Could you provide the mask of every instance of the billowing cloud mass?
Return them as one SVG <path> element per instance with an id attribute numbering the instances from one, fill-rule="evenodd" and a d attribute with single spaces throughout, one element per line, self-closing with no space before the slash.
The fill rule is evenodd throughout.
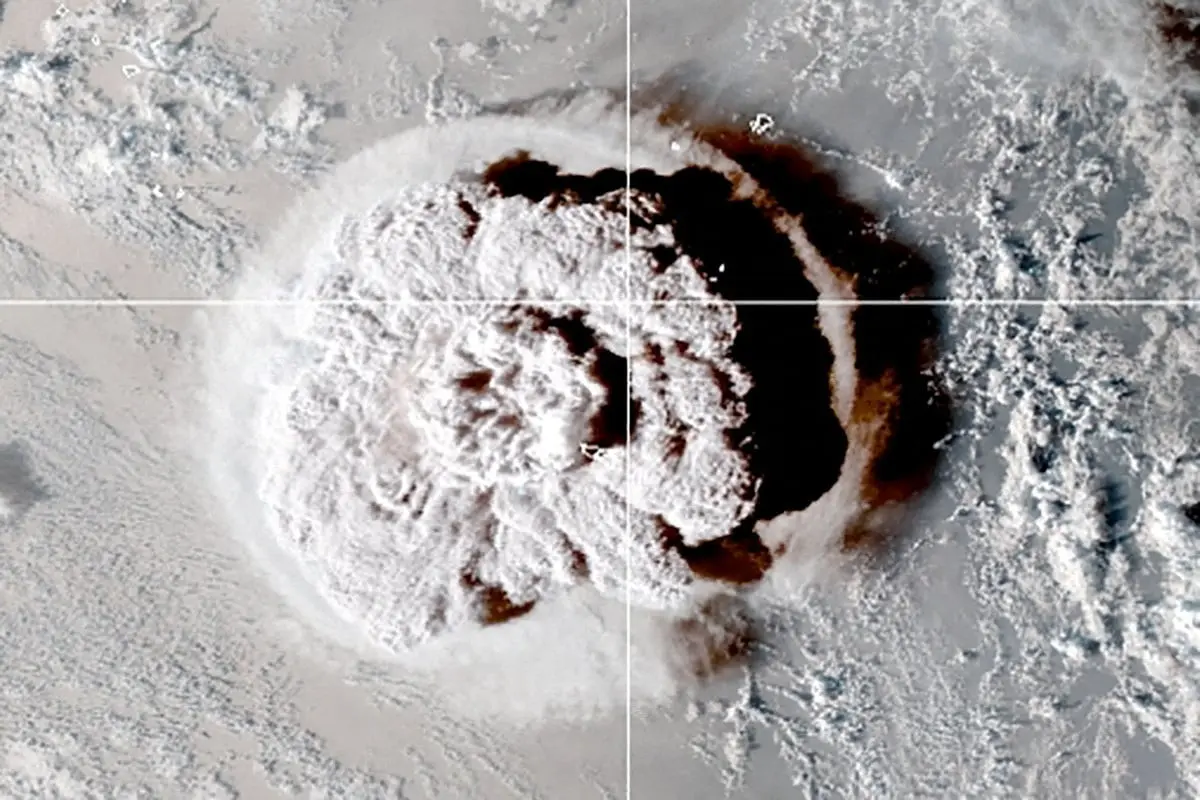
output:
<path id="1" fill-rule="evenodd" d="M 254 491 L 273 547 L 294 561 L 306 589 L 381 655 L 427 662 L 452 642 L 458 668 L 486 649 L 490 676 L 517 674 L 496 667 L 527 644 L 544 652 L 549 633 L 571 627 L 580 640 L 555 662 L 578 685 L 582 670 L 596 673 L 590 703 L 610 691 L 620 659 L 614 609 L 629 601 L 646 630 L 637 658 L 648 660 L 642 692 L 659 696 L 681 676 L 703 676 L 743 650 L 748 633 L 737 593 L 762 581 L 802 538 L 811 553 L 857 536 L 882 484 L 875 473 L 901 402 L 903 370 L 875 368 L 856 349 L 855 330 L 871 328 L 845 301 L 817 308 L 812 300 L 853 300 L 860 276 L 828 262 L 809 239 L 797 213 L 707 139 L 661 119 L 641 118 L 628 194 L 617 119 L 593 100 L 540 115 L 485 117 L 403 135 L 357 157 L 294 212 L 243 288 L 243 298 L 281 301 L 226 338 L 244 377 L 222 391 L 249 404 Z"/>

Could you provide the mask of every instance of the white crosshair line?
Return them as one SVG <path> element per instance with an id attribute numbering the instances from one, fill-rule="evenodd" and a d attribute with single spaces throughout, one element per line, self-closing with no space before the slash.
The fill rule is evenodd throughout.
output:
<path id="1" fill-rule="evenodd" d="M 632 369 L 633 360 L 632 343 L 633 276 L 632 253 L 632 50 L 632 0 L 626 0 L 625 35 L 626 68 L 625 97 L 625 251 L 626 255 L 625 322 L 626 349 L 625 448 L 626 495 L 625 502 L 625 708 L 625 766 L 626 800 L 632 800 L 632 545 L 632 513 L 631 509 L 632 487 Z"/>
<path id="2" fill-rule="evenodd" d="M 731 300 L 708 298 L 664 300 L 644 299 L 561 299 L 557 298 L 405 299 L 235 298 L 118 298 L 82 297 L 78 298 L 0 298 L 0 307 L 18 308 L 27 307 L 93 308 L 120 307 L 130 308 L 179 307 L 184 308 L 333 307 L 357 308 L 370 307 L 518 307 L 523 306 L 614 307 L 628 310 L 694 306 L 749 307 L 787 306 L 808 307 L 924 307 L 953 308 L 1003 307 L 1166 308 L 1200 308 L 1200 298 L 1079 298 L 924 298 L 900 299 Z"/>

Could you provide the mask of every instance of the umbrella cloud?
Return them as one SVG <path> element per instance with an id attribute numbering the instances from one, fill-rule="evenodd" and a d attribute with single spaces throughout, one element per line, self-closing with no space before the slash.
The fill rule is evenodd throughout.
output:
<path id="1" fill-rule="evenodd" d="M 744 656 L 753 637 L 748 596 L 773 577 L 820 553 L 883 544 L 892 531 L 878 513 L 914 495 L 928 480 L 948 415 L 928 368 L 938 327 L 925 309 L 856 305 L 855 300 L 919 297 L 932 275 L 916 254 L 873 233 L 869 213 L 845 199 L 802 151 L 772 138 L 773 130 L 690 127 L 671 109 L 639 114 L 628 185 L 620 115 L 605 98 L 591 96 L 409 132 L 357 156 L 294 210 L 241 286 L 241 297 L 286 301 L 227 331 L 214 353 L 217 406 L 247 409 L 251 440 L 221 454 L 244 459 L 270 542 L 268 564 L 290 561 L 288 589 L 320 606 L 372 654 L 449 673 L 488 663 L 488 679 L 514 697 L 520 653 L 554 640 L 574 687 L 527 686 L 545 705 L 602 707 L 620 678 L 619 614 L 627 601 L 634 607 L 641 699 L 659 698 Z"/>

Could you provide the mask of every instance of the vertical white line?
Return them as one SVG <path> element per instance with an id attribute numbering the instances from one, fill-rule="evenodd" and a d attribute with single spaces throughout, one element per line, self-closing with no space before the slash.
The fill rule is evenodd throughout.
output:
<path id="1" fill-rule="evenodd" d="M 625 767 L 626 800 L 632 800 L 632 526 L 631 501 L 633 485 L 632 480 L 632 366 L 633 362 L 632 339 L 633 284 L 632 279 L 632 201 L 631 190 L 632 152 L 632 0 L 626 0 L 625 40 L 626 61 L 625 103 L 626 109 L 625 170 L 626 174 L 625 195 L 626 224 L 625 229 L 626 271 L 626 364 L 627 374 L 625 406 L 626 434 L 625 572 L 626 592 L 625 690 L 626 694 L 625 735 L 626 740 Z"/>

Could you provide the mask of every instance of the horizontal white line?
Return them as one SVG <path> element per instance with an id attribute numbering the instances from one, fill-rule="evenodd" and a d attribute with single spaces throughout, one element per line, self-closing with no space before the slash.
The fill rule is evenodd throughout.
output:
<path id="1" fill-rule="evenodd" d="M 1128 299 L 1108 298 L 1032 298 L 857 299 L 779 300 L 752 300 L 734 301 L 714 299 L 639 300 L 530 298 L 429 300 L 403 299 L 320 299 L 110 298 L 0 299 L 0 307 L 283 307 L 384 307 L 395 306 L 416 307 L 559 306 L 582 307 L 630 307 L 647 308 L 681 306 L 818 306 L 841 307 L 876 306 L 893 307 L 974 307 L 989 306 L 1040 307 L 1059 306 L 1082 307 L 1200 307 L 1200 298 L 1132 298 Z"/>

